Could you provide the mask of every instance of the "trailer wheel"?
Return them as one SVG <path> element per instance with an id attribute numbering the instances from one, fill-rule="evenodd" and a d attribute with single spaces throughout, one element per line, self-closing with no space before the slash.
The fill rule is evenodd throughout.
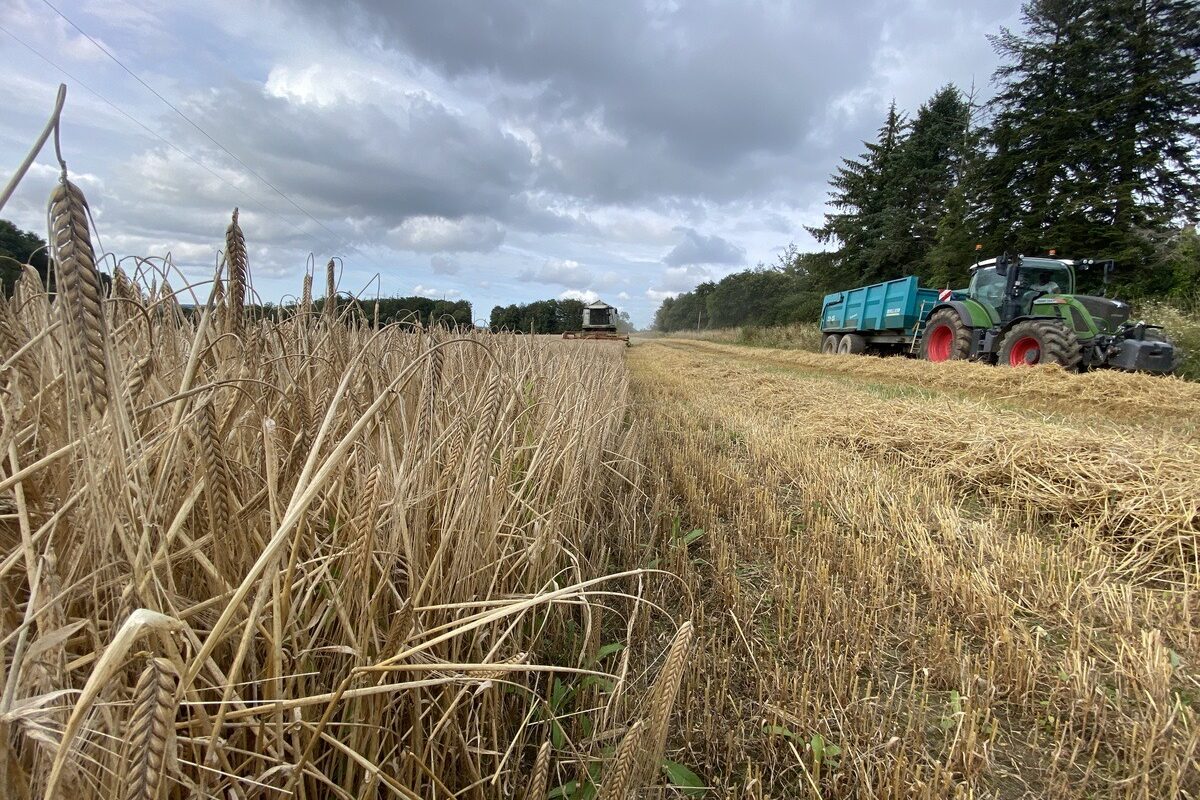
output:
<path id="1" fill-rule="evenodd" d="M 838 355 L 858 355 L 863 353 L 866 349 L 867 344 L 865 338 L 860 335 L 854 334 L 847 334 L 842 337 L 837 349 Z"/>
<path id="2" fill-rule="evenodd" d="M 999 352 L 998 361 L 1000 365 L 1017 366 L 1040 364 L 1055 364 L 1070 372 L 1080 371 L 1083 358 L 1083 351 L 1075 332 L 1061 323 L 1050 321 L 1035 320 L 1016 324 L 1004 335 Z"/>
<path id="3" fill-rule="evenodd" d="M 921 355 L 925 360 L 933 362 L 942 362 L 950 360 L 965 360 L 970 356 L 971 342 L 970 329 L 965 325 L 957 312 L 949 308 L 944 308 L 932 314 L 927 321 L 921 344 Z"/>
<path id="4" fill-rule="evenodd" d="M 822 354 L 828 354 L 832 355 L 838 353 L 841 337 L 839 334 L 828 334 L 823 338 L 821 350 Z"/>

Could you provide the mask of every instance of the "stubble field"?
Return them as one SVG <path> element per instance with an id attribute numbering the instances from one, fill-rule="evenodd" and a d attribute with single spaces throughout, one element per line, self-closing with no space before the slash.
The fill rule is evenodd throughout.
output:
<path id="1" fill-rule="evenodd" d="M 897 358 L 841 357 L 681 340 L 650 340 L 629 352 L 635 412 L 647 421 L 649 468 L 670 487 L 681 531 L 702 530 L 674 566 L 694 590 L 698 655 L 682 693 L 678 742 L 726 797 L 1189 797 L 1198 791 L 1196 710 L 1197 535 L 1200 530 L 1200 386 L 1180 381 L 1101 372 L 1077 377 L 1051 369 L 1007 370 L 972 364 L 933 365 Z"/>

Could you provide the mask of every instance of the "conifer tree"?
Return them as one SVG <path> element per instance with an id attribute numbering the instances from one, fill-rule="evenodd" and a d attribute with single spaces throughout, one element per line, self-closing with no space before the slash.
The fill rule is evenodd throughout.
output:
<path id="1" fill-rule="evenodd" d="M 866 151 L 856 159 L 845 159 L 830 180 L 830 204 L 835 210 L 827 215 L 823 226 L 807 229 L 822 244 L 834 242 L 840 245 L 831 279 L 840 280 L 874 279 L 887 256 L 881 251 L 891 229 L 896 227 L 893 218 L 900 201 L 901 189 L 897 155 L 907 135 L 907 123 L 893 101 L 876 140 L 864 143 Z"/>

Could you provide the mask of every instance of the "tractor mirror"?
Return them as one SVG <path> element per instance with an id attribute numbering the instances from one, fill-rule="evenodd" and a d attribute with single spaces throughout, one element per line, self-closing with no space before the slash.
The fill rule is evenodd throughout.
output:
<path id="1" fill-rule="evenodd" d="M 1009 265 L 1007 256 L 1002 256 L 996 260 L 996 268 L 997 274 L 1001 277 L 1007 277 Z"/>

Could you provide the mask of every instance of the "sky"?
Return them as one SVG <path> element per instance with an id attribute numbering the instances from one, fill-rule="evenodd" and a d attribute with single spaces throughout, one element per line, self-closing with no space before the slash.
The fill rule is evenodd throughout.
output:
<path id="1" fill-rule="evenodd" d="M 416 294 L 470 300 L 481 324 L 495 305 L 551 298 L 604 299 L 646 326 L 662 299 L 775 257 L 791 242 L 803 250 L 821 249 L 804 228 L 822 221 L 831 171 L 875 134 L 892 99 L 910 113 L 946 82 L 988 94 L 997 60 L 985 36 L 1019 24 L 1019 0 L 603 0 L 348 0 L 185 0 L 126 2 L 115 0 L 0 0 L 0 176 L 6 180 L 45 123 L 59 82 L 69 85 L 61 142 L 70 173 L 89 199 L 102 248 L 117 257 L 170 255 L 179 273 L 171 285 L 210 281 L 234 206 L 248 243 L 254 292 L 265 302 L 295 298 L 312 260 L 322 288 L 325 261 L 338 257 L 339 291 L 367 297 Z M 48 146 L 0 215 L 35 233 L 45 231 L 45 203 L 59 170 Z"/>

